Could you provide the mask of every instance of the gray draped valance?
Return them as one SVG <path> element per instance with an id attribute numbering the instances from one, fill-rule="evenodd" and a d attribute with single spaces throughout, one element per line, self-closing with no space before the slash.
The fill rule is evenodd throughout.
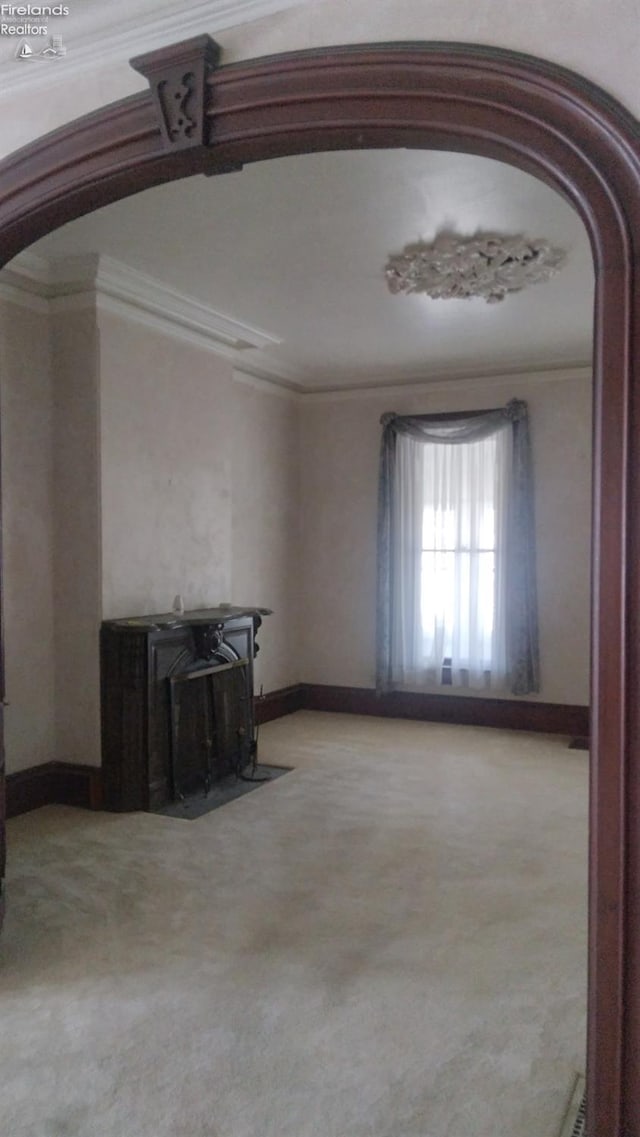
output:
<path id="1" fill-rule="evenodd" d="M 393 546 L 395 537 L 394 498 L 394 479 L 397 437 L 403 434 L 428 443 L 453 445 L 478 441 L 502 430 L 512 430 L 512 464 L 507 495 L 505 624 L 508 684 L 512 693 L 520 695 L 539 691 L 539 660 L 535 549 L 534 501 L 531 453 L 527 403 L 513 399 L 503 408 L 465 414 L 404 416 L 389 412 L 380 418 L 383 427 L 379 466 L 377 616 L 377 688 L 380 693 L 393 687 L 391 647 L 393 611 Z"/>

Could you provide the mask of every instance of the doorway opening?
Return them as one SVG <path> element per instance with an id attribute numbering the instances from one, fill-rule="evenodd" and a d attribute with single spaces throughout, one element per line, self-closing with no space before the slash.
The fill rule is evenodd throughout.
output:
<path id="1" fill-rule="evenodd" d="M 636 204 L 640 190 L 637 126 L 621 108 L 588 83 L 542 61 L 491 49 L 422 44 L 316 51 L 210 70 L 211 47 L 200 41 L 192 49 L 200 64 L 201 100 L 187 136 L 166 130 L 166 118 L 154 118 L 152 94 L 135 96 L 113 112 L 108 108 L 55 134 L 49 146 L 32 146 L 0 165 L 0 183 L 8 187 L 0 211 L 0 228 L 6 260 L 53 228 L 91 208 L 164 181 L 201 171 L 215 174 L 264 158 L 317 150 L 392 147 L 462 150 L 504 160 L 546 181 L 572 203 L 585 223 L 592 245 L 596 270 L 593 673 L 592 678 L 592 768 L 588 1118 L 593 1133 L 636 1136 L 640 1125 L 640 1016 L 635 1013 L 640 955 L 635 907 L 640 885 L 640 841 L 630 821 L 640 796 L 637 679 L 640 672 L 638 520 L 638 469 L 630 457 L 637 421 L 638 378 L 632 315 L 639 302 L 634 271 L 639 238 Z M 184 65 L 184 51 L 165 50 L 137 64 L 150 76 L 155 97 L 160 83 L 165 92 Z"/>

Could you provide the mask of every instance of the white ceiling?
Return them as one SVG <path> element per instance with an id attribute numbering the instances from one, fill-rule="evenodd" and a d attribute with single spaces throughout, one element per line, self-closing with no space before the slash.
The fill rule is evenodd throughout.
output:
<path id="1" fill-rule="evenodd" d="M 255 354 L 257 374 L 273 374 L 305 390 L 429 380 L 446 377 L 588 364 L 591 357 L 593 270 L 586 230 L 572 208 L 544 184 L 505 164 L 462 154 L 399 150 L 326 153 L 261 162 L 237 173 L 210 178 L 198 177 L 156 188 L 71 223 L 31 247 L 32 251 L 47 258 L 90 253 L 103 254 L 151 276 L 233 320 L 261 329 L 273 338 L 259 353 L 243 352 L 243 363 L 249 371 Z M 423 296 L 390 295 L 382 272 L 387 257 L 419 239 L 430 239 L 444 228 L 467 234 L 489 230 L 546 238 L 568 250 L 567 264 L 551 282 L 537 284 L 492 306 L 481 300 L 431 300 Z"/>

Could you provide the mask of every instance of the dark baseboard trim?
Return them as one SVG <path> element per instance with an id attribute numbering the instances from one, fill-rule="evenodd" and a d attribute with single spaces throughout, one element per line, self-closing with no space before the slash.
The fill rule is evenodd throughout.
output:
<path id="1" fill-rule="evenodd" d="M 586 706 L 476 697 L 397 691 L 378 696 L 374 689 L 302 683 L 268 693 L 255 700 L 256 722 L 264 723 L 301 709 L 401 718 L 566 735 L 588 740 L 589 730 L 589 710 Z"/>
<path id="2" fill-rule="evenodd" d="M 397 691 L 378 696 L 374 689 L 304 684 L 304 709 L 386 717 L 407 718 L 428 721 L 587 737 L 589 733 L 589 708 L 584 706 L 449 695 L 443 695 Z"/>
<path id="3" fill-rule="evenodd" d="M 63 762 L 52 761 L 7 775 L 6 780 L 6 803 L 7 817 L 11 818 L 49 804 L 63 804 L 99 810 L 102 800 L 102 785 L 101 770 L 95 767 Z"/>
<path id="4" fill-rule="evenodd" d="M 255 720 L 257 724 L 262 724 L 304 708 L 304 685 L 296 684 L 255 697 L 254 702 Z"/>
<path id="5" fill-rule="evenodd" d="M 395 691 L 378 697 L 374 689 L 311 684 L 295 684 L 255 698 L 255 718 L 258 725 L 304 709 L 499 728 L 569 735 L 582 747 L 588 745 L 589 725 L 589 708 L 583 706 L 419 693 Z M 102 771 L 96 767 L 53 761 L 6 775 L 6 817 L 11 818 L 49 804 L 64 804 L 99 810 L 102 805 Z"/>

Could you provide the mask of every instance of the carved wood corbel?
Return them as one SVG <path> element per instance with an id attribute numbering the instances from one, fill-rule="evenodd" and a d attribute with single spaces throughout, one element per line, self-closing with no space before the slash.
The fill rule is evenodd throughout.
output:
<path id="1" fill-rule="evenodd" d="M 148 80 L 156 109 L 165 148 L 171 152 L 209 145 L 209 120 L 206 113 L 209 88 L 207 80 L 218 64 L 220 57 L 220 47 L 209 35 L 203 35 L 138 56 L 131 60 L 131 66 Z"/>

